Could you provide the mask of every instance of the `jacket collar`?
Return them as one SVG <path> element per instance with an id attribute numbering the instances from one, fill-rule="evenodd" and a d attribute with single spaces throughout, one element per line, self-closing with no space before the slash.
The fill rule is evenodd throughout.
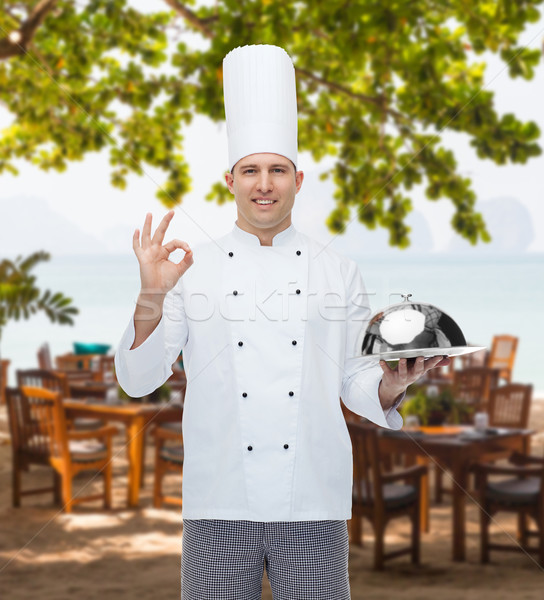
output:
<path id="1" fill-rule="evenodd" d="M 256 246 L 260 246 L 259 238 L 255 235 L 243 230 L 235 224 L 232 232 L 235 239 L 240 242 L 246 245 Z M 292 223 L 289 227 L 279 233 L 273 238 L 272 243 L 273 246 L 278 246 L 287 245 L 295 239 L 297 232 Z"/>

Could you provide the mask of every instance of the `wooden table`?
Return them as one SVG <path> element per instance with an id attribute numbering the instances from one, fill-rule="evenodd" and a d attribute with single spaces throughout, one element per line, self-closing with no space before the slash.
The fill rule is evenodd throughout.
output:
<path id="1" fill-rule="evenodd" d="M 70 381 L 69 379 L 68 383 L 70 392 L 70 399 L 100 398 L 105 400 L 108 389 L 117 389 L 119 385 L 115 382 L 111 382 L 107 383 L 99 381 L 89 380 L 80 380 Z"/>
<path id="2" fill-rule="evenodd" d="M 450 435 L 446 434 L 437 427 L 433 433 L 432 428 L 426 428 L 426 433 L 419 431 L 404 431 L 380 430 L 380 447 L 383 452 L 400 453 L 415 457 L 420 463 L 425 463 L 434 458 L 451 470 L 453 479 L 452 500 L 453 505 L 452 524 L 452 560 L 460 561 L 465 560 L 466 528 L 465 504 L 470 466 L 485 455 L 507 449 L 528 453 L 530 449 L 530 437 L 534 432 L 530 430 L 500 429 L 498 434 L 475 437 L 469 437 L 470 427 L 461 428 L 464 433 L 458 434 L 450 430 Z M 428 517 L 428 482 L 424 482 L 422 514 L 422 529 L 426 524 Z"/>
<path id="3" fill-rule="evenodd" d="M 121 422 L 125 425 L 127 440 L 127 456 L 129 465 L 127 503 L 130 508 L 138 505 L 140 487 L 143 483 L 143 464 L 145 433 L 146 429 L 153 423 L 181 421 L 181 406 L 163 404 L 125 403 L 117 405 L 70 399 L 66 399 L 63 404 L 68 418 L 85 417 L 92 417 L 107 421 Z"/>

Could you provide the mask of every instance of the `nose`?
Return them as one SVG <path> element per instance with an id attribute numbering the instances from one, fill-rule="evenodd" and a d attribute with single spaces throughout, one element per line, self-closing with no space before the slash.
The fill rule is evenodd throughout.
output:
<path id="1" fill-rule="evenodd" d="M 269 174 L 266 170 L 262 170 L 258 177 L 257 186 L 257 190 L 262 193 L 266 193 L 272 191 L 273 186 L 272 179 Z"/>

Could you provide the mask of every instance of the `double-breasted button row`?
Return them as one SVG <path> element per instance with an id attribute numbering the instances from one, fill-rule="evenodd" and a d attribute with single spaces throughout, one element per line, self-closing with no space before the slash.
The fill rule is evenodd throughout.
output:
<path id="1" fill-rule="evenodd" d="M 293 346 L 296 346 L 297 345 L 297 341 L 295 340 L 294 340 L 291 342 Z M 238 344 L 238 346 L 242 347 L 243 345 L 243 341 L 239 341 Z"/>
<path id="2" fill-rule="evenodd" d="M 297 341 L 296 340 L 292 340 L 292 342 L 291 342 L 293 346 L 296 346 L 297 345 Z M 238 341 L 238 346 L 241 347 L 243 346 L 243 341 Z"/>
<path id="3" fill-rule="evenodd" d="M 250 445 L 246 447 L 248 451 L 252 451 L 254 446 Z M 289 444 L 285 443 L 283 446 L 283 447 L 285 450 L 289 449 Z"/>
<path id="4" fill-rule="evenodd" d="M 247 392 L 242 392 L 242 394 L 241 394 L 243 398 L 247 398 L 248 396 Z M 288 394 L 291 397 L 295 396 L 293 391 L 289 391 Z"/>
<path id="5" fill-rule="evenodd" d="M 235 254 L 231 251 L 230 252 L 229 250 L 228 255 L 231 259 L 234 255 Z M 301 251 L 299 250 L 297 250 L 296 253 L 297 256 L 300 256 L 301 255 Z"/>
<path id="6" fill-rule="evenodd" d="M 233 290 L 232 294 L 235 296 L 237 296 L 239 292 L 237 290 Z M 298 295 L 302 294 L 300 289 L 296 289 L 295 293 Z"/>
<path id="7" fill-rule="evenodd" d="M 247 398 L 248 396 L 247 392 L 242 392 L 242 394 L 241 394 L 243 398 Z M 291 397 L 295 396 L 293 391 L 289 391 L 288 394 Z"/>

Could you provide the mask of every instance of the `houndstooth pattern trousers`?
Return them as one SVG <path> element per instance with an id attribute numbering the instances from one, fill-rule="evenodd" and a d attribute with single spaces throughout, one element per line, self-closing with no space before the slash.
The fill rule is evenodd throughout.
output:
<path id="1" fill-rule="evenodd" d="M 348 568 L 349 545 L 346 521 L 265 522 L 210 520 L 184 520 L 181 571 L 181 600 L 261 600 L 263 571 L 266 567 L 274 600 L 350 600 Z"/>

